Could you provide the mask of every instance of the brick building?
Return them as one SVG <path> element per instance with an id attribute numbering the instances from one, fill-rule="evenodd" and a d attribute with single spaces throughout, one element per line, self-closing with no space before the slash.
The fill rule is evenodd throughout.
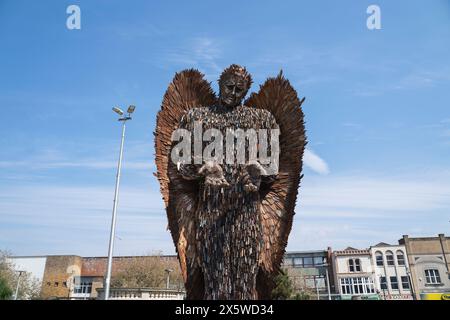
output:
<path id="1" fill-rule="evenodd" d="M 82 257 L 74 255 L 51 255 L 49 256 L 38 256 L 16 257 L 11 258 L 12 262 L 20 269 L 31 273 L 42 283 L 41 294 L 41 299 L 96 299 L 99 291 L 103 287 L 104 277 L 106 273 L 107 261 L 107 257 Z M 178 268 L 175 272 L 180 272 L 177 257 L 174 255 L 166 256 L 128 256 L 114 257 L 112 271 L 113 275 L 124 270 L 134 261 L 140 263 L 145 267 L 147 265 L 151 266 L 152 259 L 160 259 L 168 265 L 171 269 Z M 172 290 L 182 292 L 183 289 L 180 283 L 176 283 L 175 286 L 171 286 Z M 162 288 L 153 288 L 157 291 Z M 148 270 L 142 269 L 143 273 Z M 133 288 L 138 290 L 143 288 Z"/>
<path id="2" fill-rule="evenodd" d="M 405 235 L 399 240 L 399 244 L 404 245 L 406 249 L 411 275 L 415 297 L 417 299 L 450 299 L 450 237 L 447 237 L 443 234 L 439 234 L 438 237 L 411 237 Z"/>
<path id="3" fill-rule="evenodd" d="M 403 236 L 398 245 L 379 243 L 367 249 L 348 248 L 332 252 L 330 248 L 323 250 L 286 252 L 283 262 L 283 268 L 287 270 L 297 294 L 306 288 L 313 299 L 352 299 L 356 298 L 369 299 L 450 299 L 450 238 L 439 233 L 438 237 L 415 237 Z M 82 257 L 75 255 L 51 255 L 49 256 L 33 256 L 11 257 L 12 263 L 16 266 L 16 270 L 23 270 L 29 272 L 42 283 L 41 299 L 95 299 L 104 294 L 103 285 L 107 264 L 107 257 Z M 164 284 L 151 288 L 120 286 L 111 289 L 111 298 L 116 299 L 179 299 L 185 296 L 180 274 L 178 282 L 168 290 Z M 138 269 L 134 274 L 144 274 L 155 269 L 151 262 L 157 259 L 165 268 L 174 270 L 173 275 L 181 273 L 177 256 L 131 256 L 113 257 L 113 275 L 129 270 L 135 261 Z"/>

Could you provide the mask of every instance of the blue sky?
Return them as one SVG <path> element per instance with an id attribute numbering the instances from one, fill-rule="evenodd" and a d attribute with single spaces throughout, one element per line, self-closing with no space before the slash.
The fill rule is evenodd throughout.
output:
<path id="1" fill-rule="evenodd" d="M 306 97 L 304 108 L 309 142 L 305 169 L 288 250 L 358 247 L 367 247 L 381 241 L 395 243 L 402 235 L 429 236 L 450 232 L 450 1 L 282 1 L 232 1 L 212 3 L 208 1 L 50 1 L 0 0 L 0 105 L 3 109 L 3 124 L 0 128 L 0 249 L 7 249 L 18 255 L 59 254 L 106 255 L 121 127 L 111 107 L 137 105 L 134 119 L 128 124 L 117 226 L 116 254 L 140 254 L 162 250 L 166 255 L 174 252 L 154 170 L 153 130 L 163 94 L 176 71 L 192 67 L 200 69 L 217 90 L 216 80 L 223 68 L 232 63 L 245 64 L 255 80 L 252 90 L 282 69 L 300 95 Z M 382 30 L 368 30 L 366 9 L 372 3 L 381 7 Z M 68 30 L 66 9 L 71 3 L 81 7 L 81 30 Z"/>

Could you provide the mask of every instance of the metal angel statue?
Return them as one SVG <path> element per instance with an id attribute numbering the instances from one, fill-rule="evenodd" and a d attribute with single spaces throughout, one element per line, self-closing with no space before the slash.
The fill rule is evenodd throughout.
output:
<path id="1" fill-rule="evenodd" d="M 198 70 L 186 70 L 176 74 L 165 94 L 161 110 L 158 114 L 155 136 L 157 175 L 167 212 L 168 223 L 178 255 L 185 283 L 188 299 L 270 299 L 275 277 L 279 272 L 292 224 L 298 189 L 301 177 L 302 159 L 306 141 L 303 117 L 301 106 L 305 98 L 299 100 L 296 92 L 282 74 L 265 82 L 257 93 L 252 93 L 246 101 L 242 103 L 252 83 L 251 77 L 244 67 L 233 65 L 224 70 L 219 80 L 220 91 L 218 99 L 209 84 Z"/>

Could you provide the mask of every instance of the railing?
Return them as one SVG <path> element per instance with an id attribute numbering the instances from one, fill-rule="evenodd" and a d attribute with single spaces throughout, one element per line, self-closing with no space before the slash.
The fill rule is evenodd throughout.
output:
<path id="1" fill-rule="evenodd" d="M 186 294 L 185 291 L 170 289 L 141 288 L 111 288 L 109 298 L 111 300 L 183 300 Z M 98 295 L 98 299 L 103 300 L 105 295 L 104 288 L 97 288 Z"/>

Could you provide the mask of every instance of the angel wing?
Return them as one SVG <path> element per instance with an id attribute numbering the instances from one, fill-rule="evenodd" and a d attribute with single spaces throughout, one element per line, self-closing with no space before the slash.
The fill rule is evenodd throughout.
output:
<path id="1" fill-rule="evenodd" d="M 279 270 L 285 251 L 289 234 L 291 230 L 299 185 L 301 178 L 303 152 L 307 143 L 304 124 L 304 117 L 301 106 L 305 99 L 299 100 L 296 92 L 290 84 L 288 80 L 284 78 L 281 73 L 275 78 L 270 78 L 261 86 L 259 93 L 252 93 L 245 103 L 246 106 L 270 110 L 280 127 L 280 135 L 279 139 L 280 147 L 279 170 L 277 178 L 261 196 L 260 212 L 263 232 L 263 249 L 260 256 L 260 271 L 258 282 L 260 298 L 270 298 L 270 288 L 271 276 Z"/>
<path id="2" fill-rule="evenodd" d="M 188 110 L 195 107 L 208 106 L 215 104 L 217 99 L 209 83 L 203 78 L 203 74 L 193 68 L 176 74 L 172 82 L 169 86 L 164 96 L 161 108 L 158 114 L 155 135 L 155 145 L 156 153 L 155 158 L 157 170 L 157 177 L 160 184 L 160 188 L 166 208 L 168 224 L 179 258 L 182 272 L 186 285 L 187 295 L 191 298 L 202 298 L 203 293 L 192 291 L 204 286 L 198 282 L 203 280 L 200 270 L 197 266 L 197 257 L 195 245 L 195 224 L 192 218 L 196 206 L 197 190 L 195 185 L 181 178 L 176 172 L 176 166 L 170 160 L 170 153 L 172 144 L 171 137 L 173 132 L 178 126 L 182 115 Z"/>

